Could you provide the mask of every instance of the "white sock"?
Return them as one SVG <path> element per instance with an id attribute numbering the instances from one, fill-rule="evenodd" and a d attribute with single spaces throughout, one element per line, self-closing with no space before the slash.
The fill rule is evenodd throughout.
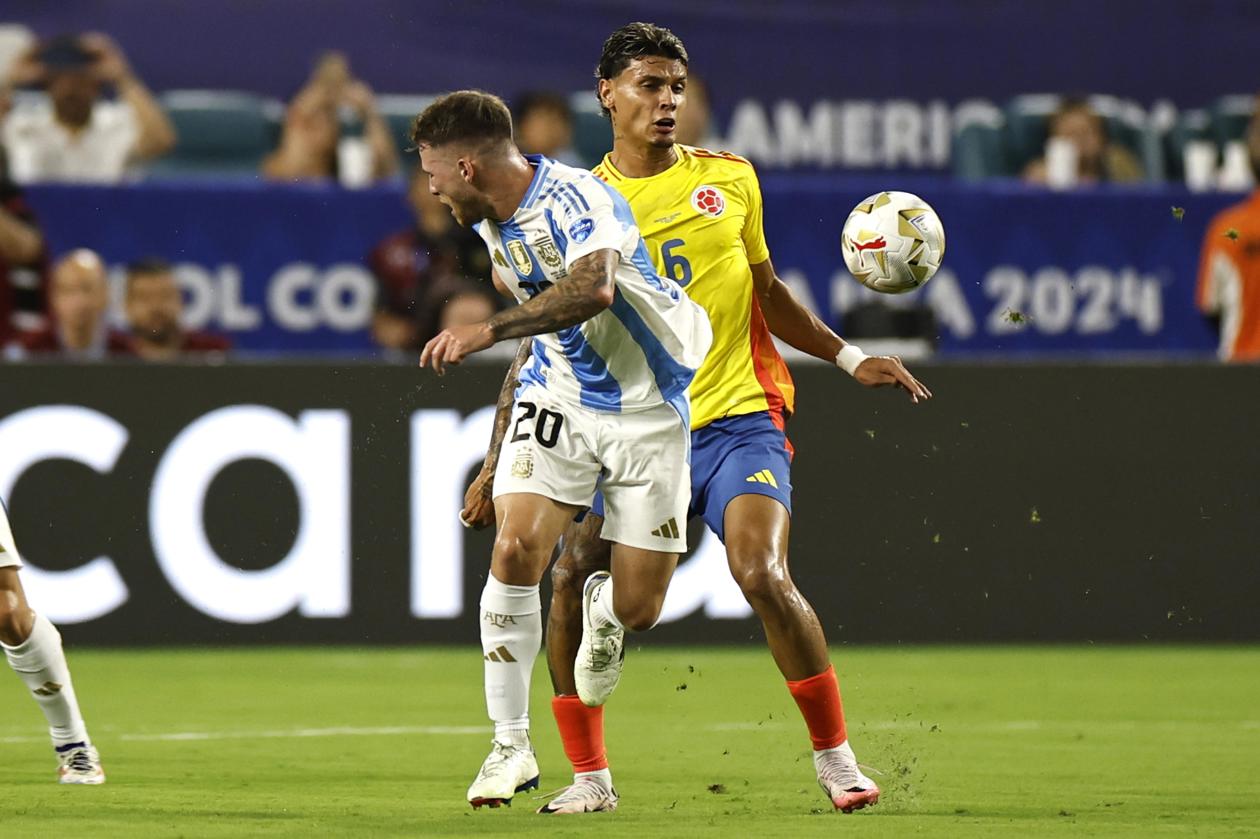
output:
<path id="1" fill-rule="evenodd" d="M 612 777 L 609 768 L 587 772 L 574 773 L 575 782 L 585 777 L 589 777 L 594 779 L 607 789 L 612 789 Z"/>
<path id="2" fill-rule="evenodd" d="M 495 723 L 495 740 L 522 745 L 528 743 L 529 722 L 528 711 L 531 674 L 542 640 L 541 605 L 538 586 L 515 586 L 502 583 L 490 575 L 481 597 L 481 639 L 483 648 L 485 691 L 488 715 Z"/>
<path id="3" fill-rule="evenodd" d="M 64 653 L 59 632 L 43 615 L 36 614 L 31 634 L 23 643 L 14 647 L 0 644 L 11 667 L 24 682 L 41 708 L 50 725 L 50 734 L 55 747 L 80 742 L 90 742 L 78 705 Z"/>
<path id="4" fill-rule="evenodd" d="M 592 592 L 592 598 L 591 613 L 595 620 L 607 625 L 611 625 L 624 631 L 625 627 L 615 614 L 613 606 L 613 578 L 609 579 L 595 586 Z"/>

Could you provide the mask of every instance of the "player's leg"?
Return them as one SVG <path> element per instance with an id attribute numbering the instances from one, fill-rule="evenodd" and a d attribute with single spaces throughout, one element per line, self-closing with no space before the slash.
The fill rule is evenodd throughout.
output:
<path id="1" fill-rule="evenodd" d="M 99 757 L 89 738 L 77 701 L 58 631 L 49 620 L 30 608 L 18 574 L 20 562 L 4 509 L 0 504 L 0 645 L 10 666 L 27 687 L 48 721 L 50 735 L 59 760 L 59 779 L 61 783 L 98 784 L 106 781 Z"/>
<path id="2" fill-rule="evenodd" d="M 792 580 L 788 564 L 791 496 L 789 451 L 783 434 L 761 413 L 731 422 L 722 464 L 706 486 L 706 519 L 724 540 L 732 575 L 762 623 L 770 650 L 805 720 L 810 735 L 818 779 L 836 807 L 846 812 L 876 803 L 879 789 L 860 772 L 848 741 L 837 677 L 829 662 L 825 636 L 813 608 Z"/>
<path id="3" fill-rule="evenodd" d="M 497 531 L 488 579 L 480 599 L 480 636 L 483 650 L 485 695 L 488 715 L 495 725 L 493 748 L 468 791 L 468 799 L 475 809 L 486 803 L 493 807 L 510 802 L 515 793 L 538 786 L 539 774 L 529 738 L 529 693 L 533 666 L 541 646 L 542 627 L 539 585 L 558 539 L 579 508 L 533 493 L 511 493 L 495 497 Z"/>

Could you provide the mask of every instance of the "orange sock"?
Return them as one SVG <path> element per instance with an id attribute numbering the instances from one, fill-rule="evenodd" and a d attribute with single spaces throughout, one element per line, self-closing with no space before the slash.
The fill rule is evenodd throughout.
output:
<path id="1" fill-rule="evenodd" d="M 573 766 L 575 772 L 590 772 L 608 768 L 604 739 L 603 706 L 593 708 L 584 705 L 578 697 L 573 695 L 553 696 L 552 707 L 566 755 Z"/>
<path id="2" fill-rule="evenodd" d="M 838 682 L 833 666 L 829 666 L 826 671 L 806 679 L 786 683 L 804 718 L 809 731 L 814 750 L 821 750 L 837 747 L 846 741 L 847 735 Z"/>

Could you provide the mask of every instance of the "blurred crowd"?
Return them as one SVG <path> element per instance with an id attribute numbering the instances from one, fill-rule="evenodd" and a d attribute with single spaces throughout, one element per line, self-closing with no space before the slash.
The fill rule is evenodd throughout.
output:
<path id="1" fill-rule="evenodd" d="M 334 182 L 348 188 L 401 182 L 413 222 L 405 229 L 386 232 L 364 260 L 376 281 L 376 311 L 370 328 L 376 344 L 390 351 L 411 352 L 447 325 L 480 320 L 503 304 L 491 285 L 488 256 L 476 235 L 457 226 L 405 153 L 407 128 L 427 97 L 379 97 L 354 71 L 346 56 L 332 51 L 318 57 L 308 77 L 282 109 L 245 94 L 154 95 L 119 44 L 102 32 L 65 35 L 43 40 L 0 26 L 0 345 L 9 359 L 46 354 L 85 359 L 113 355 L 165 361 L 191 353 L 222 355 L 230 349 L 226 338 L 184 331 L 178 269 L 153 254 L 96 254 L 83 248 L 53 255 L 22 186 L 46 182 L 117 183 L 140 177 L 205 170 L 285 182 Z M 960 125 L 954 138 L 955 174 L 963 178 L 1015 174 L 1034 188 L 1066 189 L 1156 180 L 1171 175 L 1197 189 L 1253 187 L 1260 175 L 1260 124 L 1254 115 L 1230 137 L 1187 128 L 1179 135 L 1165 171 L 1153 172 L 1150 131 L 1134 129 L 1107 97 L 1035 96 L 1014 101 L 1000 123 Z M 573 107 L 579 96 L 527 90 L 511 100 L 519 147 L 575 165 L 590 166 L 610 143 L 605 136 L 583 142 L 590 114 Z M 706 84 L 693 75 L 678 121 L 679 142 L 719 147 Z M 1240 271 L 1221 265 L 1222 256 L 1205 252 L 1199 303 L 1208 314 L 1224 312 Z M 1225 322 L 1223 336 L 1248 331 Z M 1175 125 L 1159 140 L 1166 151 Z M 606 121 L 593 123 L 607 135 Z M 1254 353 L 1260 355 L 1259 325 Z"/>

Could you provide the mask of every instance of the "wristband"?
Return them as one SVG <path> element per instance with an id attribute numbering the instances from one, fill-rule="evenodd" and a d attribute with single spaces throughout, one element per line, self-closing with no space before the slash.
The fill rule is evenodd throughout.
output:
<path id="1" fill-rule="evenodd" d="M 855 345 L 850 343 L 845 345 L 837 354 L 835 358 L 836 365 L 852 376 L 860 364 L 869 357 L 860 348 Z"/>

